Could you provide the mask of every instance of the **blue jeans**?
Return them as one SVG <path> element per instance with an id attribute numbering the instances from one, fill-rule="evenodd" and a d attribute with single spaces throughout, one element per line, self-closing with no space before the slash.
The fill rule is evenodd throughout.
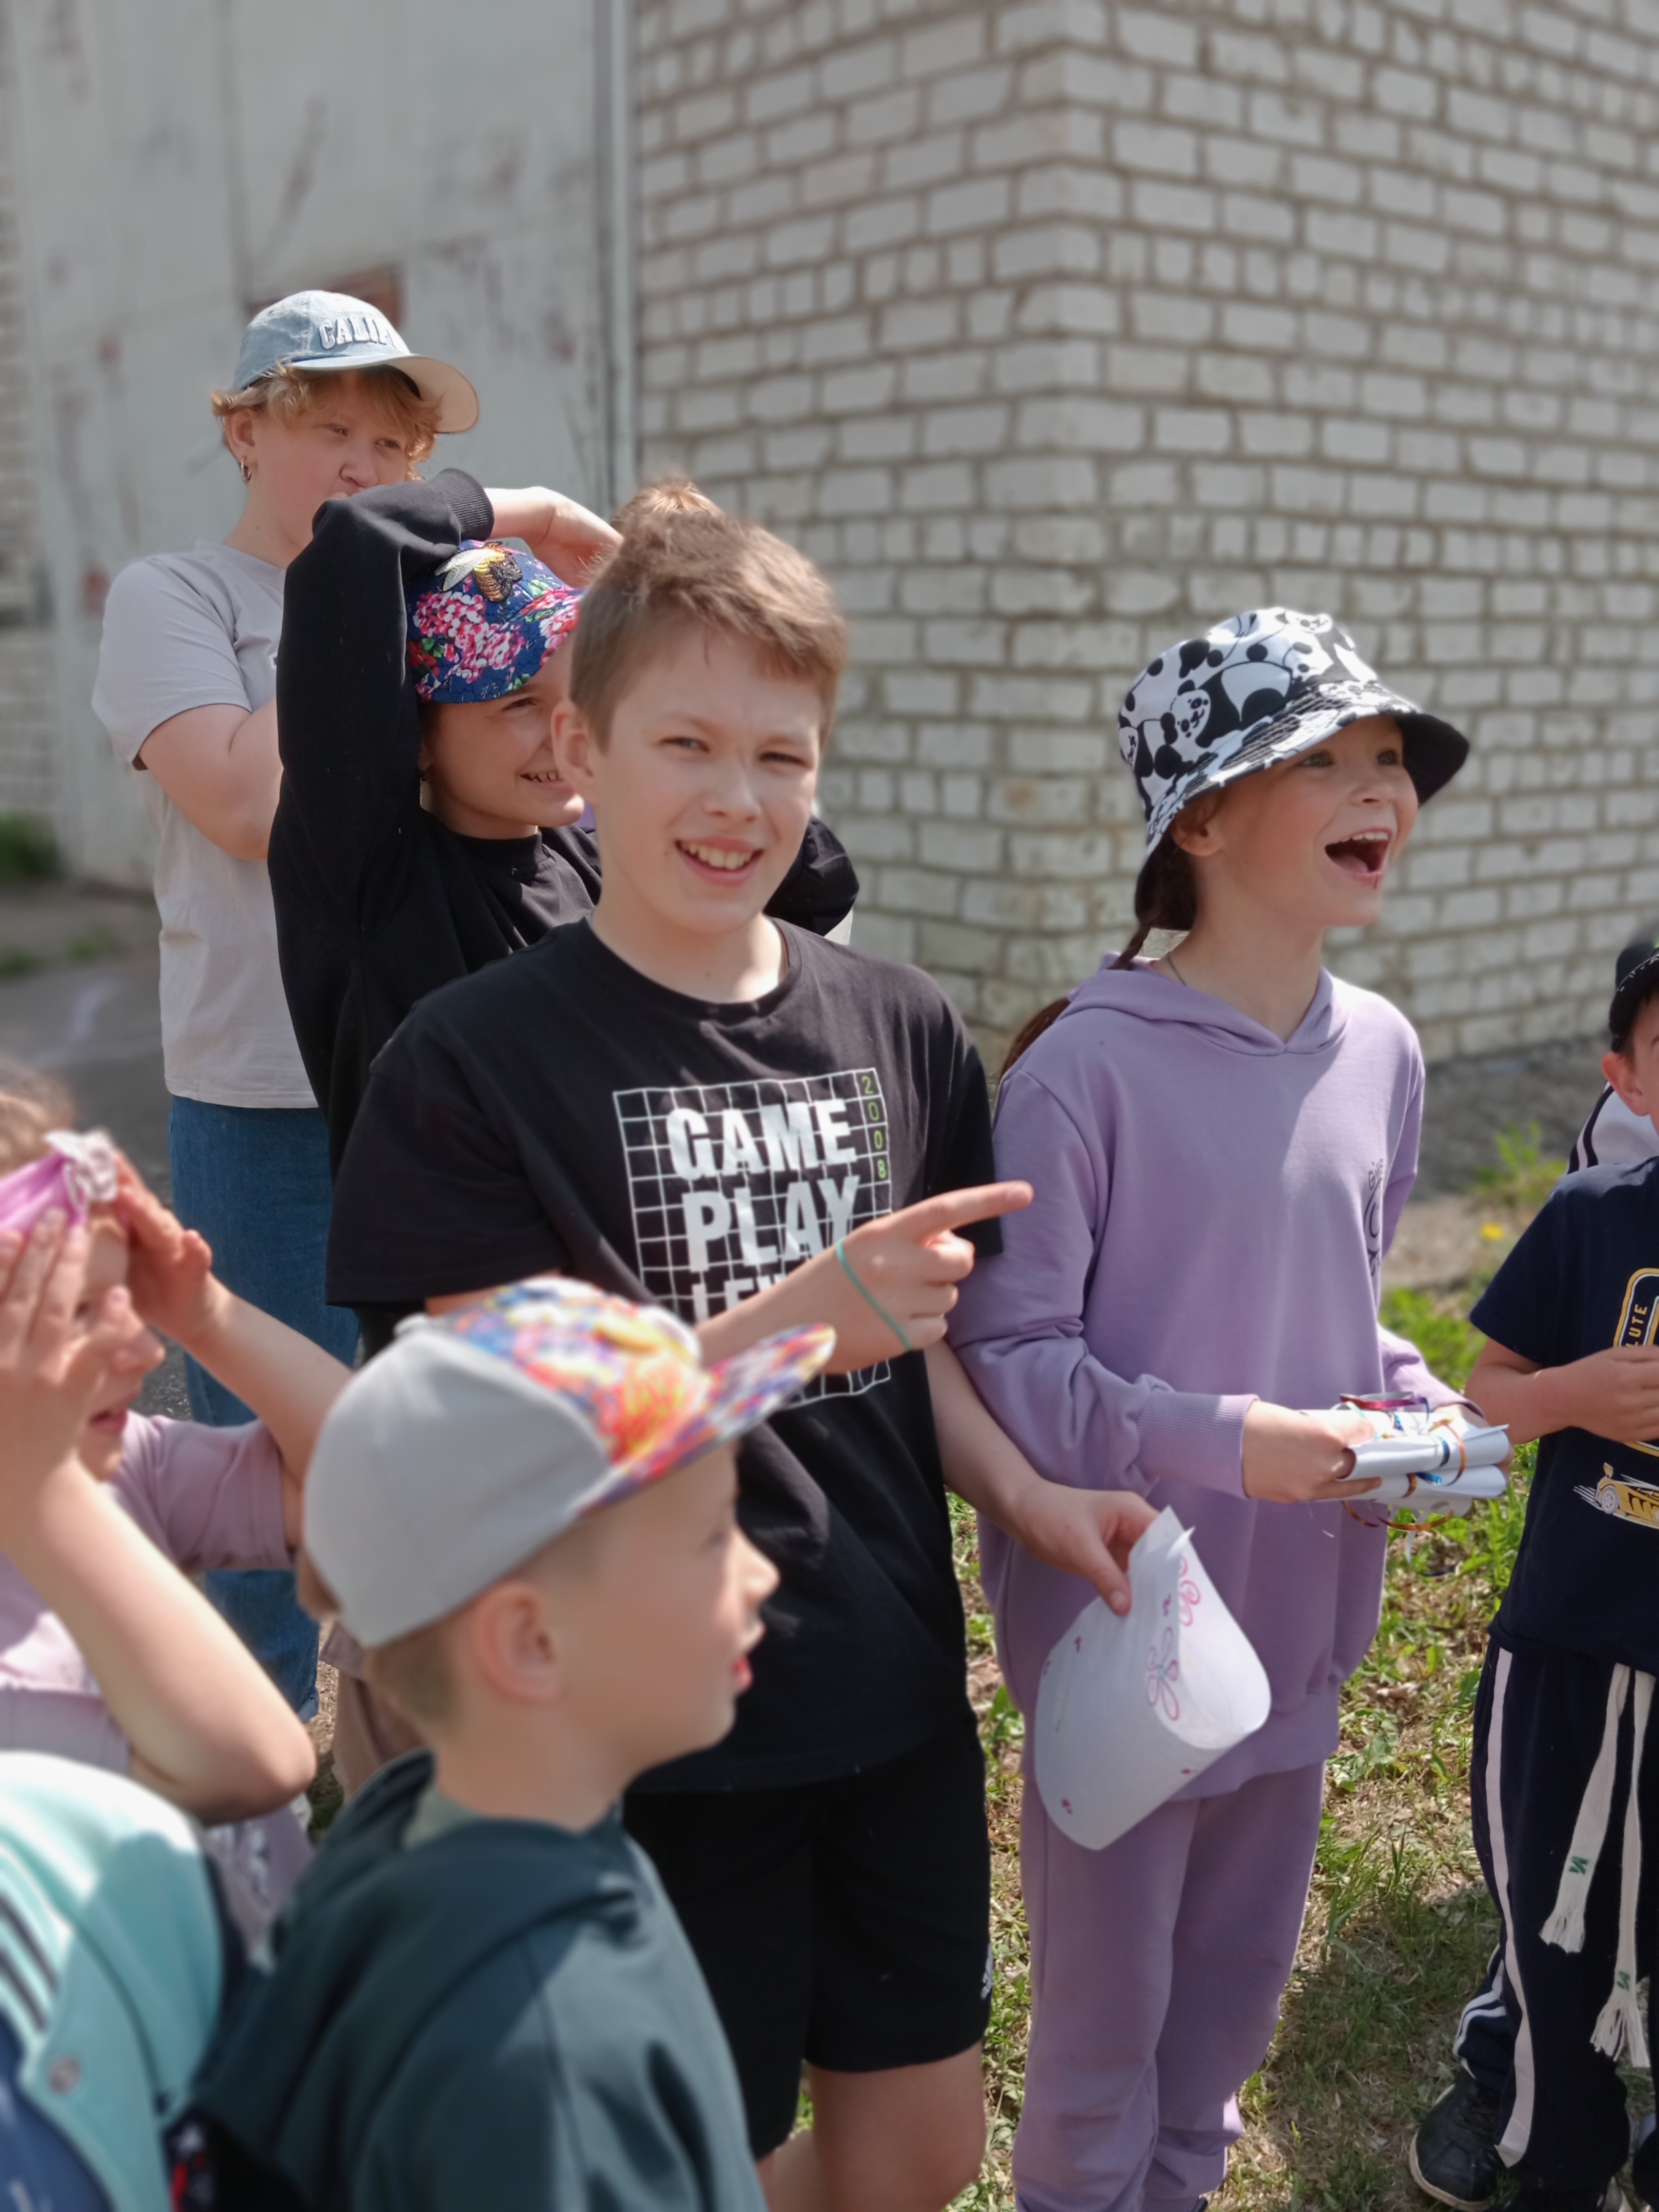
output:
<path id="1" fill-rule="evenodd" d="M 168 1141 L 174 1210 L 184 1224 L 201 1231 L 213 1249 L 216 1273 L 229 1289 L 349 1364 L 356 1352 L 357 1323 L 354 1314 L 327 1307 L 324 1298 L 325 1265 L 331 1197 L 326 1123 L 317 1109 L 252 1109 L 212 1104 L 174 1097 L 169 1118 Z M 206 1577 L 209 1594 L 303 1719 L 316 1710 L 317 1627 L 296 1602 L 294 1575 L 285 1571 L 216 1571 Z M 189 1358 L 185 1376 L 193 1417 L 210 1425 L 231 1425 L 253 1419 L 249 1408 Z"/>

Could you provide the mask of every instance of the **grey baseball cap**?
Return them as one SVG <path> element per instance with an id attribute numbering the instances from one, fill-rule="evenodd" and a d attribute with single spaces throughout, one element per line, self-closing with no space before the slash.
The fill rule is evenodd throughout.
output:
<path id="1" fill-rule="evenodd" d="M 416 387 L 422 398 L 437 406 L 439 432 L 461 432 L 473 428 L 479 417 L 479 405 L 475 388 L 461 373 L 448 363 L 411 353 L 400 334 L 380 312 L 359 298 L 325 291 L 307 289 L 279 300 L 254 317 L 245 331 L 232 389 L 244 390 L 284 363 L 315 374 L 394 365 Z"/>
<path id="2" fill-rule="evenodd" d="M 590 1514 L 618 1503 L 769 1418 L 820 1371 L 834 1346 L 834 1329 L 821 1326 L 779 1334 L 706 1368 L 694 1333 L 661 1308 L 640 1307 L 570 1279 L 548 1276 L 504 1287 L 471 1308 L 403 1322 L 392 1345 L 351 1377 L 323 1423 L 306 1479 L 304 1547 L 338 1602 L 344 1627 L 370 1649 L 447 1616 Z"/>

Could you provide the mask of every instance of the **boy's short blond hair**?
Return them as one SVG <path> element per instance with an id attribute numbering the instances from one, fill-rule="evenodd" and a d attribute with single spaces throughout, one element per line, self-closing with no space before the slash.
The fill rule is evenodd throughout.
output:
<path id="1" fill-rule="evenodd" d="M 769 672 L 811 683 L 823 702 L 827 737 L 848 656 L 847 628 L 828 581 L 805 556 L 759 526 L 723 512 L 684 478 L 675 478 L 637 493 L 617 518 L 623 540 L 586 594 L 572 648 L 570 697 L 603 745 L 618 702 L 647 659 L 685 631 L 718 632 L 743 641 Z"/>
<path id="2" fill-rule="evenodd" d="M 410 379 L 392 364 L 320 373 L 308 372 L 283 362 L 252 385 L 236 390 L 214 392 L 210 397 L 213 413 L 222 427 L 233 413 L 246 410 L 267 414 L 287 425 L 297 422 L 315 408 L 331 385 L 337 388 L 343 378 L 350 378 L 406 442 L 410 467 L 430 456 L 437 435 L 438 404 L 422 398 Z"/>
<path id="3" fill-rule="evenodd" d="M 638 490 L 612 518 L 613 526 L 624 536 L 645 524 L 685 513 L 720 514 L 721 510 L 687 477 L 671 475 Z"/>
<path id="4" fill-rule="evenodd" d="M 423 1736 L 442 1728 L 455 1709 L 456 1677 L 449 1639 L 450 1626 L 463 1607 L 363 1651 L 363 1679 L 374 1694 Z M 561 1573 L 579 1577 L 590 1570 L 596 1549 L 603 1542 L 605 1518 L 600 1516 L 577 1522 L 506 1571 L 498 1581 L 535 1580 L 555 1584 Z M 302 1607 L 325 1629 L 340 1619 L 339 1601 L 313 1559 L 302 1548 L 296 1559 L 297 1593 Z"/>
<path id="5" fill-rule="evenodd" d="M 387 1643 L 362 1652 L 362 1677 L 373 1692 L 421 1735 L 442 1725 L 453 1706 L 455 1683 L 447 1641 L 448 1620 L 427 1624 Z M 340 1612 L 337 1599 L 308 1554 L 301 1549 L 296 1559 L 297 1593 L 302 1607 L 325 1629 L 334 1624 Z"/>

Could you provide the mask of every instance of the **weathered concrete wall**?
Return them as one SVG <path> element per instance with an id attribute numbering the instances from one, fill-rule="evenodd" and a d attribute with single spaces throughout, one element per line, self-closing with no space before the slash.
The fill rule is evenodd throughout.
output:
<path id="1" fill-rule="evenodd" d="M 14 149 L 43 540 L 55 608 L 59 825 L 76 861 L 99 876 L 143 879 L 148 870 L 148 827 L 88 708 L 106 580 L 138 554 L 228 530 L 241 491 L 207 409 L 208 392 L 228 380 L 250 305 L 357 270 L 390 264 L 401 280 L 404 336 L 465 367 L 481 390 L 481 428 L 439 450 L 491 481 L 551 481 L 603 503 L 616 472 L 605 200 L 597 163 L 605 109 L 596 95 L 606 12 L 580 1 L 498 0 L 484 17 L 416 0 L 389 11 L 295 0 L 277 12 L 257 0 L 11 0 L 14 80 L 0 127 Z"/>
<path id="2" fill-rule="evenodd" d="M 1088 968 L 1121 928 L 1140 848 L 1138 810 L 1113 735 L 1124 684 L 1158 646 L 1243 605 L 1275 601 L 1337 612 L 1395 679 L 1470 728 L 1473 767 L 1426 815 L 1382 927 L 1340 960 L 1413 1013 L 1432 1055 L 1589 1030 L 1605 1010 L 1612 948 L 1659 896 L 1655 349 L 1659 337 L 1659 12 L 1650 0 L 1198 0 L 974 6 L 948 0 L 647 0 L 639 11 L 644 470 L 685 465 L 716 495 L 778 525 L 823 561 L 857 618 L 857 664 L 825 795 L 866 875 L 860 941 L 928 964 L 985 1030 L 999 1030 Z"/>
<path id="3" fill-rule="evenodd" d="M 55 702 L 52 647 L 36 514 L 30 402 L 15 216 L 12 147 L 9 135 L 0 130 L 0 811 L 51 819 L 55 812 Z M 10 55 L 5 11 L 0 7 L 0 113 L 3 113 L 10 86 Z"/>

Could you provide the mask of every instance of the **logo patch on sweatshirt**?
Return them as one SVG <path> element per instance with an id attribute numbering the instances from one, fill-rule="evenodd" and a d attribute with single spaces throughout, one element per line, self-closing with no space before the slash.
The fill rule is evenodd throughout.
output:
<path id="1" fill-rule="evenodd" d="M 890 1119 L 878 1071 L 866 1067 L 805 1078 L 771 1078 L 716 1085 L 641 1089 L 614 1094 L 630 1192 L 638 1273 L 648 1294 L 693 1326 L 772 1284 L 859 1226 L 892 1211 Z M 861 1393 L 888 1378 L 886 1362 L 851 1375 L 819 1376 L 803 1394 L 807 1400 Z"/>
<path id="2" fill-rule="evenodd" d="M 1387 1175 L 1387 1160 L 1379 1158 L 1367 1172 L 1363 1206 L 1363 1224 L 1367 1258 L 1374 1291 L 1380 1293 L 1383 1229 L 1383 1196 Z"/>

